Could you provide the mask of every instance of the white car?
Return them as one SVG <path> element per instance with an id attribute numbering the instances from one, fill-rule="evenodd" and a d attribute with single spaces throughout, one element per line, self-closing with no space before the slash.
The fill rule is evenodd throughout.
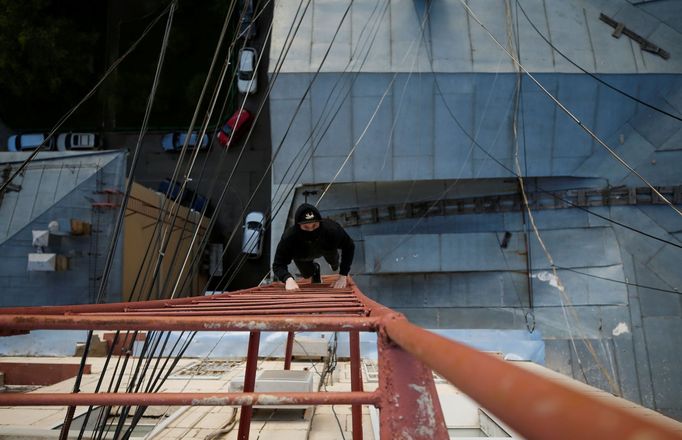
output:
<path id="1" fill-rule="evenodd" d="M 253 94 L 257 92 L 257 72 L 255 68 L 257 57 L 257 53 L 255 49 L 247 47 L 240 50 L 239 55 L 239 68 L 237 78 L 238 91 L 242 93 Z"/>
<path id="2" fill-rule="evenodd" d="M 244 228 L 244 232 L 242 244 L 242 252 L 249 258 L 256 259 L 261 257 L 263 248 L 264 224 L 264 214 L 260 212 L 251 212 L 246 216 L 243 228 Z"/>
<path id="3" fill-rule="evenodd" d="M 57 149 L 60 151 L 85 149 L 95 149 L 97 146 L 97 135 L 90 133 L 60 133 L 57 138 Z"/>
<path id="4" fill-rule="evenodd" d="M 8 151 L 12 152 L 27 151 L 36 149 L 45 142 L 46 136 L 41 133 L 36 134 L 29 134 L 13 135 L 9 136 L 7 143 Z M 55 138 L 51 138 L 42 149 L 46 151 L 52 149 Z"/>

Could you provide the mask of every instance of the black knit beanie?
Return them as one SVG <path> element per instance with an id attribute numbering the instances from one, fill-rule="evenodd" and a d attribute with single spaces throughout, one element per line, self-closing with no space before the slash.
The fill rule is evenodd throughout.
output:
<path id="1" fill-rule="evenodd" d="M 302 224 L 315 222 L 319 222 L 321 219 L 321 215 L 317 208 L 310 204 L 304 203 L 297 208 L 295 215 L 295 222 L 298 224 Z"/>

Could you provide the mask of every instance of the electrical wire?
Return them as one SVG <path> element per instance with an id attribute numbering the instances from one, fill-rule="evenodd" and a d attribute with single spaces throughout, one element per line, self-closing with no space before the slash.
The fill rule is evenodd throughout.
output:
<path id="1" fill-rule="evenodd" d="M 138 361 L 138 367 L 136 370 L 136 374 L 138 370 L 139 372 L 139 365 L 141 364 L 142 360 L 144 357 L 144 355 L 142 355 Z M 117 429 L 117 437 L 120 430 L 121 423 L 119 423 L 119 427 Z M 158 71 L 157 73 L 157 78 L 155 78 L 155 84 L 158 80 Z M 148 368 L 149 362 L 147 362 L 147 364 L 144 369 Z M 185 147 L 186 149 L 187 142 L 188 142 L 186 139 Z M 123 212 L 123 208 L 124 209 L 122 206 L 121 212 Z M 143 135 L 141 133 L 140 140 Z M 228 13 L 227 17 L 229 17 L 230 14 Z M 142 133 L 144 133 L 144 129 L 143 128 Z M 138 142 L 138 148 L 139 146 L 139 140 Z M 131 177 L 132 179 L 132 174 L 134 173 L 131 173 Z M 225 30 L 226 26 L 226 24 L 224 27 Z M 104 372 L 104 370 L 102 373 L 103 376 Z M 226 21 L 227 23 L 227 19 L 226 17 Z M 157 339 L 157 343 L 158 345 L 158 341 Z M 134 379 L 133 377 L 133 381 L 134 383 Z M 146 343 L 148 340 L 147 338 Z M 188 138 L 189 140 L 189 135 Z"/>
<path id="2" fill-rule="evenodd" d="M 313 78 L 308 85 L 295 110 L 283 137 L 271 159 L 268 166 L 256 188 L 252 193 L 250 199 L 246 202 L 242 216 L 245 214 L 246 210 L 255 196 L 257 190 L 263 182 L 269 171 L 272 167 L 276 158 L 282 147 L 285 140 L 306 97 L 310 91 L 315 80 L 319 74 L 330 52 L 344 22 L 354 1 L 351 0 L 342 17 L 319 65 Z M 240 225 L 236 225 L 233 229 L 222 254 L 224 256 Z M 227 274 L 226 273 L 218 284 L 222 284 Z M 239 264 L 243 264 L 244 255 L 242 255 L 242 259 Z"/>
<path id="3" fill-rule="evenodd" d="M 143 122 L 131 167 L 133 171 L 136 166 L 142 138 L 144 136 L 159 80 L 160 74 L 162 69 L 176 5 L 176 1 L 172 1 L 169 6 L 167 21 L 153 84 L 151 89 Z M 126 186 L 126 190 L 115 226 L 109 251 L 107 253 L 107 257 L 104 270 L 101 279 L 98 294 L 96 300 L 97 304 L 103 300 L 103 293 L 106 288 L 116 246 L 118 234 L 123 219 L 124 207 L 127 203 L 132 185 L 132 176 L 133 172 L 132 170 Z M 79 392 L 80 384 L 84 369 L 82 368 L 87 358 L 93 332 L 89 331 L 86 337 L 87 339 L 84 349 L 78 374 L 74 383 L 74 392 Z M 65 439 L 68 435 L 68 431 L 76 408 L 72 406 L 66 412 L 62 430 L 60 434 L 60 439 Z M 33 155 L 23 164 L 27 164 L 36 155 Z M 53 135 L 57 128 L 56 127 L 50 135 Z M 94 92 L 96 88 L 90 91 Z"/>
<path id="4" fill-rule="evenodd" d="M 157 237 L 155 239 L 153 238 L 148 247 L 142 262 L 145 262 L 152 242 L 156 242 L 155 247 L 159 245 L 160 236 L 155 236 L 158 227 L 157 223 L 153 236 Z M 227 149 L 222 149 L 222 153 L 219 161 L 218 168 L 221 168 L 224 161 L 227 155 Z M 224 117 L 227 101 L 229 96 L 229 92 L 226 96 L 221 109 L 221 121 Z M 223 193 L 218 201 L 216 208 L 216 212 L 220 206 L 223 199 L 222 197 L 227 189 L 229 185 L 229 180 L 224 186 Z M 217 174 L 212 181 L 211 186 L 209 192 L 212 194 L 218 179 Z M 207 240 L 214 223 L 209 223 L 205 235 Z M 230 88 L 234 87 L 234 82 L 236 71 L 232 73 L 230 81 Z M 205 204 L 201 212 L 200 218 L 204 217 L 208 208 L 208 204 Z M 202 167 L 202 173 L 200 177 L 200 182 L 203 177 L 203 171 L 208 160 L 208 155 L 206 155 L 204 162 L 204 167 Z M 144 286 L 146 282 L 146 278 L 150 271 L 145 269 L 144 273 L 145 275 L 142 284 Z M 205 242 L 204 245 L 200 246 L 199 251 L 194 256 L 200 255 L 203 250 L 205 246 Z M 226 16 L 226 22 L 224 25 L 224 29 L 227 25 L 227 20 L 232 12 L 231 8 Z M 226 69 L 229 63 L 229 57 L 228 57 L 223 68 Z M 178 248 L 176 247 L 175 251 L 173 254 L 173 260 L 176 257 Z M 239 109 L 243 109 L 246 101 L 245 98 Z M 264 8 L 262 8 L 255 17 L 258 17 L 263 12 Z M 212 138 L 214 138 L 219 126 L 216 126 Z M 140 272 L 138 272 L 138 276 L 136 280 L 135 284 L 136 286 L 139 279 Z M 231 51 L 236 40 L 236 36 L 231 45 Z M 159 212 L 159 217 L 157 221 L 160 222 L 161 220 L 161 212 Z M 219 84 L 217 84 L 214 93 L 216 95 Z M 176 165 L 176 169 L 175 174 L 177 171 L 177 166 L 179 166 L 180 160 L 178 160 L 178 165 Z M 165 284 L 166 286 L 170 278 L 167 278 Z M 266 6 L 270 4 L 270 0 L 267 1 Z M 247 141 L 250 136 L 251 130 L 247 137 Z M 170 191 L 170 187 L 168 192 L 167 190 L 167 198 Z M 234 2 L 232 2 L 230 7 L 234 6 Z M 259 112 L 256 116 L 256 121 L 260 112 Z M 238 164 L 238 160 L 236 165 L 235 163 L 235 169 Z M 242 48 L 246 43 L 244 41 Z M 196 198 L 196 192 L 194 196 Z M 282 55 L 280 53 L 280 58 Z M 151 261 L 148 262 L 151 264 Z M 190 129 L 191 132 L 191 126 Z"/>
<path id="5" fill-rule="evenodd" d="M 177 360 L 177 359 L 180 357 L 176 358 L 176 362 Z"/>
<path id="6" fill-rule="evenodd" d="M 305 162 L 299 162 L 299 166 L 295 167 L 298 171 L 298 175 L 295 181 L 299 180 L 307 165 L 310 161 L 314 153 L 330 127 L 334 119 L 340 110 L 343 103 L 348 97 L 352 89 L 352 85 L 357 78 L 369 55 L 369 51 L 375 40 L 377 33 L 375 32 L 373 36 L 369 42 L 369 46 L 363 58 L 360 66 L 352 80 L 341 102 L 332 116 L 317 143 L 311 145 L 306 153 L 308 157 Z M 273 205 L 278 206 L 268 217 L 267 227 L 277 215 L 285 203 L 287 196 L 293 190 L 293 186 L 281 194 L 281 202 L 273 202 Z M 340 76 L 327 98 L 321 115 L 307 139 L 304 142 L 303 147 L 312 139 L 314 130 L 317 128 L 324 117 L 324 112 L 335 89 L 340 82 Z M 232 275 L 224 285 L 229 285 L 238 272 L 245 260 L 243 255 L 241 259 L 233 263 L 218 284 L 222 285 L 227 275 L 236 263 L 238 267 L 232 273 Z M 291 167 L 298 159 L 301 153 L 305 151 L 302 147 L 290 163 L 282 178 L 282 183 L 286 178 L 286 176 L 291 169 Z M 382 13 L 382 18 L 388 9 L 389 2 L 385 2 L 385 7 Z M 346 66 L 344 73 L 348 68 L 355 57 L 353 54 L 350 60 Z M 380 20 L 374 21 L 376 31 L 379 29 Z M 372 21 L 372 15 L 370 15 L 366 24 Z M 262 183 L 266 175 L 265 173 L 258 186 Z M 284 137 L 277 150 L 281 149 Z M 248 206 L 254 195 L 246 204 Z M 273 200 L 277 199 L 277 195 L 274 195 Z M 361 35 L 364 33 L 365 28 L 364 26 Z M 272 167 L 273 160 L 270 164 Z"/>
<path id="7" fill-rule="evenodd" d="M 278 65 L 275 69 L 275 73 L 269 84 L 266 96 L 270 96 L 269 95 L 282 67 L 285 58 L 301 25 L 304 16 L 311 2 L 308 0 L 297 24 L 291 26 L 287 37 L 291 36 L 291 31 L 295 28 L 292 38 L 286 41 L 278 60 Z M 233 168 L 227 183 L 223 187 L 223 189 L 216 204 L 216 210 L 222 203 L 230 181 L 237 167 L 255 126 L 256 125 L 252 124 L 237 161 Z M 233 230 L 223 251 L 221 258 L 225 256 L 226 252 L 240 225 L 238 223 Z M 206 231 L 211 231 L 215 225 L 218 216 L 212 216 Z M 204 249 L 208 240 L 209 233 L 207 232 L 204 237 L 199 249 Z M 244 206 L 244 210 L 242 216 L 255 196 L 255 189 L 250 199 Z M 263 100 L 256 114 L 257 120 L 265 104 L 265 100 Z M 208 281 L 203 290 L 206 290 L 211 278 L 215 275 L 215 270 L 210 276 Z M 301 0 L 294 22 L 298 16 L 303 0 Z M 191 265 L 194 265 L 200 252 L 198 252 L 195 256 Z M 270 167 L 274 160 L 270 160 Z"/>
<path id="8" fill-rule="evenodd" d="M 166 53 L 175 10 L 178 0 L 174 0 L 170 5 L 168 17 L 153 81 L 147 102 L 144 116 L 131 163 L 130 169 L 124 192 L 112 234 L 105 264 L 102 274 L 96 302 L 99 303 L 103 300 L 104 293 L 106 289 L 118 241 L 119 234 L 122 226 L 128 201 L 132 190 L 134 175 L 137 168 L 142 142 L 142 140 L 146 134 L 149 120 L 164 63 Z"/>
<path id="9" fill-rule="evenodd" d="M 585 276 L 603 280 L 621 284 L 634 287 L 656 291 L 661 292 L 682 295 L 682 291 L 678 290 L 674 287 L 671 289 L 667 289 L 644 285 L 616 279 L 601 276 L 584 272 L 571 268 L 560 266 L 554 266 L 558 269 L 568 271 Z"/>
<path id="10" fill-rule="evenodd" d="M 643 176 L 631 166 L 622 158 L 604 141 L 598 136 L 588 127 L 572 112 L 537 80 L 533 74 L 531 74 L 509 50 L 505 47 L 499 41 L 483 23 L 464 0 L 459 0 L 469 16 L 477 22 L 481 27 L 490 37 L 514 62 L 540 89 L 544 94 L 554 102 L 556 106 L 560 109 L 593 139 L 600 145 L 618 162 L 631 173 L 633 174 L 648 186 L 659 198 L 679 215 L 682 216 L 682 211 L 675 206 L 671 201 L 662 194 Z"/>
<path id="11" fill-rule="evenodd" d="M 515 0 L 516 5 L 521 11 L 528 22 L 538 35 L 556 52 L 572 65 L 581 71 L 605 86 L 618 93 L 644 106 L 669 117 L 682 122 L 682 118 L 642 100 L 603 80 L 593 73 L 580 66 L 555 46 L 538 28 L 529 17 L 524 9 L 520 4 L 519 0 Z"/>

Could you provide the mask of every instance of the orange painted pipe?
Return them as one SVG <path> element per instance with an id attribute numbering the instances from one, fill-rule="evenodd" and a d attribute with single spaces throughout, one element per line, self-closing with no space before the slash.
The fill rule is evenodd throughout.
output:
<path id="1" fill-rule="evenodd" d="M 282 317 L 252 316 L 177 316 L 173 317 L 159 316 L 128 316 L 124 314 L 115 316 L 69 315 L 0 315 L 0 332 L 4 329 L 23 330 L 42 330 L 46 329 L 63 330 L 167 330 L 190 331 L 250 331 L 254 330 L 267 331 L 346 331 L 350 330 L 375 331 L 379 320 L 369 317 L 356 317 L 352 316 L 342 317 L 310 316 Z"/>
<path id="2" fill-rule="evenodd" d="M 155 405 L 190 406 L 260 405 L 264 406 L 273 405 L 314 405 L 367 404 L 377 406 L 379 402 L 379 395 L 375 392 L 324 392 L 288 393 L 284 392 L 262 393 L 221 393 L 216 393 L 0 393 L 0 406 L 83 406 L 100 405 L 105 406 L 140 405 L 151 406 Z"/>
<path id="3" fill-rule="evenodd" d="M 410 323 L 402 316 L 396 314 L 382 321 L 388 338 L 452 383 L 456 387 L 490 411 L 525 438 L 531 440 L 573 440 L 577 439 L 660 440 L 682 439 L 682 432 L 657 420 L 620 407 L 591 395 L 520 368 L 510 363 L 457 342 L 441 337 Z"/>

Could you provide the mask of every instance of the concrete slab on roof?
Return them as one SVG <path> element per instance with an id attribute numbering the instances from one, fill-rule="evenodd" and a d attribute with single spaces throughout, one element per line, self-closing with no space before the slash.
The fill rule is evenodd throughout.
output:
<path id="1" fill-rule="evenodd" d="M 682 339 L 678 336 L 682 334 L 682 318 L 678 317 L 656 317 L 644 318 L 644 327 L 649 354 L 655 400 L 657 406 L 663 408 L 680 408 L 679 396 L 682 395 L 682 383 L 669 373 L 677 369 L 682 363 Z"/>

